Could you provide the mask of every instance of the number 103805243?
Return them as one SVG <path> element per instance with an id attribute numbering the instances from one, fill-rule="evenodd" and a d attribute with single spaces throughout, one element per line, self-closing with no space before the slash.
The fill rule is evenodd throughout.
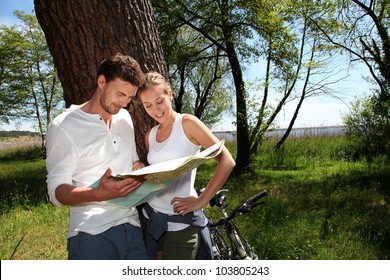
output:
<path id="1" fill-rule="evenodd" d="M 265 276 L 269 275 L 269 267 L 249 267 L 241 266 L 243 267 L 237 266 L 222 266 L 220 267 L 216 267 L 216 275 L 261 275 Z"/>

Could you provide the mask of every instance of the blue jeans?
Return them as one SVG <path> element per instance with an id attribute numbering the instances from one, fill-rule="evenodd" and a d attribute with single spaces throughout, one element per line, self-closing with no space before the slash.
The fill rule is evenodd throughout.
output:
<path id="1" fill-rule="evenodd" d="M 142 229 L 126 223 L 113 227 L 102 233 L 96 235 L 92 235 L 84 232 L 80 232 L 75 236 L 68 239 L 68 259 L 71 260 L 142 260 L 147 259 L 146 251 L 143 239 Z"/>

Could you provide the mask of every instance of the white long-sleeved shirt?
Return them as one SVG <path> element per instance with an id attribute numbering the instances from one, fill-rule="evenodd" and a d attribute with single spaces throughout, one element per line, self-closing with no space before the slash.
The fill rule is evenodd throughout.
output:
<path id="1" fill-rule="evenodd" d="M 47 171 L 47 184 L 49 197 L 52 203 L 57 206 L 62 206 L 55 196 L 55 190 L 61 184 L 70 184 L 82 188 L 88 187 L 102 176 L 109 166 L 113 168 L 113 174 L 127 173 L 131 171 L 132 163 L 138 160 L 136 149 L 133 124 L 129 113 L 123 109 L 113 117 L 110 129 L 99 114 L 89 114 L 81 110 L 79 106 L 73 105 L 52 121 L 48 128 L 46 141 L 47 155 L 46 163 Z M 83 205 L 70 207 L 70 217 L 68 238 L 74 236 L 80 231 L 86 232 L 90 234 L 98 234 L 113 226 L 125 223 L 129 223 L 140 227 L 138 213 L 135 208 L 117 207 L 104 202 L 96 202 Z"/>

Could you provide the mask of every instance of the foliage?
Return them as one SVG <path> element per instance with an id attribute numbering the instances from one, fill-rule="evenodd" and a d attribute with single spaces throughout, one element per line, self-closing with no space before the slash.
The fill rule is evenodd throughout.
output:
<path id="1" fill-rule="evenodd" d="M 4 26 L 0 26 L 0 113 L 0 121 L 4 123 L 9 123 L 9 120 L 18 115 L 17 111 L 20 108 L 25 108 L 27 98 L 26 95 L 28 84 L 25 82 L 28 80 L 26 76 L 26 71 L 19 72 L 19 69 L 25 69 L 24 59 L 15 60 L 12 58 L 23 56 L 22 43 L 23 38 L 16 28 L 9 28 Z"/>
<path id="2" fill-rule="evenodd" d="M 157 8 L 155 11 L 166 62 L 169 73 L 169 77 L 174 91 L 174 104 L 176 111 L 183 112 L 192 113 L 204 122 L 208 127 L 213 127 L 223 112 L 230 109 L 232 105 L 229 88 L 223 80 L 228 70 L 226 59 L 217 48 L 206 41 L 200 36 L 194 36 L 194 32 L 186 25 L 181 25 L 177 18 L 170 16 L 170 11 L 162 10 Z M 155 7 L 159 7 L 160 3 L 155 3 Z"/>
<path id="3" fill-rule="evenodd" d="M 384 155 L 390 158 L 390 100 L 382 100 L 376 96 L 371 96 L 363 99 L 359 99 L 352 103 L 352 107 L 350 113 L 344 116 L 344 121 L 347 126 L 347 131 L 350 141 L 350 150 L 351 156 L 355 159 L 365 158 L 371 162 L 374 156 Z"/>
<path id="4" fill-rule="evenodd" d="M 203 65 L 199 62 L 206 58 L 220 58 L 225 73 L 229 67 L 230 75 L 220 76 L 226 81 L 232 78 L 236 99 L 235 110 L 238 139 L 238 147 L 236 171 L 240 173 L 251 169 L 252 155 L 260 144 L 267 130 L 275 125 L 275 120 L 287 102 L 299 100 L 285 136 L 279 144 L 281 146 L 295 122 L 302 104 L 306 98 L 327 94 L 332 96 L 338 94 L 328 86 L 339 81 L 344 77 L 333 78 L 340 72 L 340 67 L 334 67 L 335 46 L 328 42 L 316 25 L 308 19 L 316 20 L 331 34 L 338 34 L 340 26 L 335 20 L 337 3 L 330 1 L 247 1 L 225 0 L 203 2 L 182 0 L 178 0 L 153 1 L 162 35 L 168 65 L 174 65 L 170 70 L 180 77 L 195 76 L 204 80 L 202 88 L 206 88 L 207 81 Z M 260 82 L 252 87 L 251 82 L 244 79 L 245 68 L 250 62 L 265 62 L 259 66 L 265 73 L 263 77 L 257 76 L 255 80 Z M 209 61 L 209 77 L 214 65 Z M 193 100 L 199 100 L 197 95 Z M 184 85 L 181 80 L 180 88 Z M 255 97 L 258 101 L 252 102 Z M 195 85 L 201 83 L 191 82 Z M 191 66 L 187 63 L 191 60 Z"/>
<path id="5" fill-rule="evenodd" d="M 10 138 L 14 137 L 25 136 L 32 136 L 30 137 L 38 136 L 38 133 L 29 131 L 18 131 L 14 130 L 12 131 L 0 131 L 0 139 L 2 138 L 6 138 L 10 137 Z"/>
<path id="6" fill-rule="evenodd" d="M 21 25 L 6 26 L 4 25 L 0 26 L 0 94 L 1 121 L 8 123 L 11 120 L 36 120 L 41 134 L 45 134 L 47 125 L 56 112 L 61 106 L 62 97 L 60 84 L 54 66 L 43 32 L 40 27 L 35 16 L 26 14 L 20 11 L 16 11 L 15 14 L 21 22 Z"/>

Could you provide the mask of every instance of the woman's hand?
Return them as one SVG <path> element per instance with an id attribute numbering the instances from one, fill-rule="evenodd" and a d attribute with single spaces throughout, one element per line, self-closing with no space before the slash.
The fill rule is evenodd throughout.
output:
<path id="1" fill-rule="evenodd" d="M 133 163 L 132 168 L 133 171 L 140 169 L 146 166 L 145 165 L 145 164 L 140 161 L 137 161 Z"/>
<path id="2" fill-rule="evenodd" d="M 178 213 L 183 216 L 191 212 L 202 209 L 207 203 L 208 202 L 205 203 L 201 201 L 200 197 L 195 197 L 192 196 L 184 198 L 177 197 L 173 198 L 171 202 L 171 205 L 173 205 L 173 212 Z"/>

